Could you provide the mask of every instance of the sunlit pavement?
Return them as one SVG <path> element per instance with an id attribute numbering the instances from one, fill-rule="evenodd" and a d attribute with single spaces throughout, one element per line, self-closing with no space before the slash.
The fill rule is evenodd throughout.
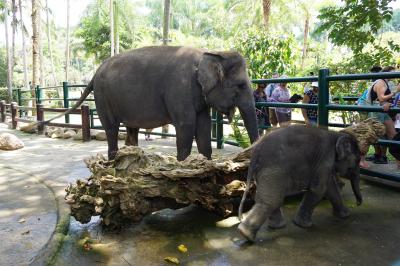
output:
<path id="1" fill-rule="evenodd" d="M 258 234 L 256 244 L 249 246 L 242 246 L 236 228 L 238 221 L 235 216 L 225 220 L 193 207 L 178 211 L 166 210 L 148 217 L 139 224 L 130 225 L 118 232 L 104 232 L 98 224 L 98 219 L 93 219 L 91 223 L 83 225 L 71 219 L 69 233 L 63 241 L 58 257 L 53 259 L 54 265 L 165 265 L 164 258 L 169 256 L 178 258 L 182 265 L 399 265 L 400 261 L 400 210 L 399 191 L 367 182 L 362 182 L 363 205 L 357 208 L 349 185 L 347 181 L 343 193 L 346 205 L 350 208 L 352 214 L 350 218 L 343 220 L 333 217 L 328 203 L 324 202 L 319 205 L 313 215 L 314 226 L 307 230 L 296 227 L 290 221 L 294 215 L 299 199 L 289 199 L 285 205 L 284 211 L 289 226 L 280 230 L 271 230 L 264 226 Z M 63 202 L 64 190 L 67 184 L 90 174 L 82 160 L 89 156 L 107 152 L 106 142 L 94 141 L 83 143 L 78 141 L 54 139 L 8 130 L 4 124 L 0 124 L 0 133 L 7 132 L 15 134 L 25 142 L 25 148 L 11 152 L 0 151 L 0 238 L 3 242 L 0 246 L 0 265 L 26 265 L 32 262 L 37 265 L 41 264 L 53 254 L 48 252 L 53 245 L 49 239 L 54 239 L 54 229 L 57 223 L 69 210 Z M 160 151 L 170 153 L 176 153 L 174 138 L 149 141 L 140 140 L 140 146 L 152 151 Z M 226 145 L 226 150 L 213 152 L 236 152 L 239 148 Z M 176 248 L 183 243 L 188 249 L 188 253 L 182 253 Z M 91 247 L 85 250 L 81 244 L 87 240 Z"/>

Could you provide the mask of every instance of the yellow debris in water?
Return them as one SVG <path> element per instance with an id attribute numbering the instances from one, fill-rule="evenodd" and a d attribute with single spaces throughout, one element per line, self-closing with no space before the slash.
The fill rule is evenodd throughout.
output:
<path id="1" fill-rule="evenodd" d="M 178 250 L 184 253 L 186 253 L 188 250 L 186 246 L 182 244 L 178 246 Z"/>
<path id="2" fill-rule="evenodd" d="M 179 265 L 178 264 L 180 263 L 178 259 L 179 258 L 173 257 L 167 256 L 169 257 L 166 257 L 163 259 L 167 262 L 175 264 Z"/>

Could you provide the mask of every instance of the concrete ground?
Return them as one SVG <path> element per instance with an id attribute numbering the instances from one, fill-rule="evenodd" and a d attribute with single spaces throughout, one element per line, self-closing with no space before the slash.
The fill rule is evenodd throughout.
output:
<path id="1" fill-rule="evenodd" d="M 394 189 L 366 181 L 362 183 L 363 205 L 357 208 L 349 184 L 344 187 L 343 195 L 347 206 L 351 208 L 352 216 L 344 221 L 333 217 L 328 202 L 322 202 L 317 208 L 313 217 L 315 225 L 307 230 L 296 227 L 290 221 L 294 214 L 300 197 L 289 198 L 285 204 L 284 211 L 289 226 L 280 230 L 271 230 L 264 226 L 258 234 L 256 243 L 250 246 L 242 245 L 236 229 L 238 221 L 236 217 L 231 217 L 225 220 L 194 207 L 190 207 L 177 211 L 165 210 L 151 215 L 139 224 L 130 225 L 118 232 L 103 231 L 99 224 L 98 218 L 94 218 L 91 223 L 83 225 L 68 217 L 68 208 L 63 201 L 65 188 L 68 183 L 90 175 L 82 160 L 99 152 L 105 153 L 107 149 L 105 142 L 93 141 L 86 143 L 70 140 L 56 140 L 9 130 L 4 124 L 0 124 L 0 133 L 7 132 L 15 134 L 25 142 L 25 148 L 15 151 L 0 151 L 0 238 L 3 242 L 0 246 L 0 265 L 42 265 L 49 261 L 54 265 L 165 265 L 164 258 L 168 256 L 179 258 L 181 265 L 400 265 L 400 213 L 399 190 Z M 157 139 L 151 142 L 140 141 L 140 145 L 149 150 L 175 153 L 174 139 L 165 139 Z M 183 243 L 188 249 L 188 253 L 180 253 L 176 247 Z M 226 150 L 214 152 L 236 152 L 238 148 L 226 145 Z"/>

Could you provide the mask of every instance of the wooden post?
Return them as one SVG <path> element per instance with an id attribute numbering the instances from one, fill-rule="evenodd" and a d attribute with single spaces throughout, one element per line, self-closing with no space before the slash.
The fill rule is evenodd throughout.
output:
<path id="1" fill-rule="evenodd" d="M 37 109 L 37 122 L 41 122 L 44 121 L 44 117 L 43 104 L 38 104 L 36 105 Z M 44 129 L 44 125 L 43 123 L 39 123 L 38 126 L 38 134 L 43 134 Z"/>
<path id="2" fill-rule="evenodd" d="M 81 111 L 82 127 L 82 140 L 85 142 L 90 141 L 91 138 L 90 133 L 90 117 L 89 106 L 85 104 L 84 103 L 81 107 Z"/>
<path id="3" fill-rule="evenodd" d="M 6 116 L 6 104 L 5 100 L 2 100 L 0 103 L 0 108 L 1 118 L 1 122 L 5 122 Z"/>
<path id="4" fill-rule="evenodd" d="M 12 129 L 16 129 L 17 125 L 17 108 L 18 106 L 16 102 L 11 102 L 10 108 L 11 110 L 12 125 Z"/>

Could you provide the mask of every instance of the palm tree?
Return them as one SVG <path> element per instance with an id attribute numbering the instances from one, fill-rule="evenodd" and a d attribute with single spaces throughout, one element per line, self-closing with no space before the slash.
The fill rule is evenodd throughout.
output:
<path id="1" fill-rule="evenodd" d="M 17 24 L 18 23 L 17 20 L 16 15 L 17 9 L 16 5 L 15 0 L 13 0 L 11 1 L 12 19 L 11 23 L 12 31 L 12 37 L 11 56 L 11 74 L 10 72 L 11 78 L 11 84 L 15 83 L 13 81 L 15 61 L 15 40 Z"/>
<path id="2" fill-rule="evenodd" d="M 272 1 L 273 0 L 263 0 L 263 16 L 265 28 L 268 32 L 269 26 L 269 20 L 270 12 Z"/>
<path id="3" fill-rule="evenodd" d="M 68 81 L 69 66 L 70 60 L 70 42 L 69 38 L 70 28 L 70 0 L 66 0 L 67 6 L 67 20 L 66 39 L 66 50 L 65 55 L 66 59 L 65 64 L 65 81 Z"/>
<path id="4" fill-rule="evenodd" d="M 24 85 L 26 89 L 31 89 L 29 88 L 28 75 L 27 65 L 26 54 L 26 50 L 25 35 L 27 32 L 23 22 L 22 9 L 22 0 L 19 0 L 18 4 L 19 6 L 20 23 L 22 40 L 22 50 L 23 60 L 24 78 Z"/>
<path id="5" fill-rule="evenodd" d="M 46 8 L 45 6 L 46 12 L 46 20 L 47 32 L 46 30 L 47 36 L 47 40 L 49 53 L 51 68 L 52 77 L 53 81 L 53 85 L 57 85 L 57 81 L 55 73 L 54 63 L 52 50 L 51 37 L 50 29 L 49 14 L 48 0 L 45 0 L 45 2 Z"/>
<path id="6" fill-rule="evenodd" d="M 39 79 L 39 62 L 40 40 L 40 35 L 39 24 L 41 8 L 40 7 L 40 0 L 32 0 L 32 16 L 31 14 L 32 20 L 32 86 L 34 89 L 39 82 L 38 77 Z M 33 92 L 33 96 L 35 96 L 34 90 Z"/>
<path id="7" fill-rule="evenodd" d="M 4 3 L 4 16 L 5 34 L 6 44 L 7 64 L 7 83 L 8 95 L 8 99 L 11 103 L 12 99 L 12 83 L 11 66 L 12 62 L 11 61 L 9 45 L 8 25 L 8 13 L 7 2 L 8 1 L 4 0 L 3 5 Z"/>
<path id="8" fill-rule="evenodd" d="M 110 25 L 110 35 L 111 51 L 110 55 L 113 56 L 115 52 L 115 48 L 114 31 L 114 21 L 113 2 L 115 1 L 111 0 L 110 0 L 109 7 Z"/>

